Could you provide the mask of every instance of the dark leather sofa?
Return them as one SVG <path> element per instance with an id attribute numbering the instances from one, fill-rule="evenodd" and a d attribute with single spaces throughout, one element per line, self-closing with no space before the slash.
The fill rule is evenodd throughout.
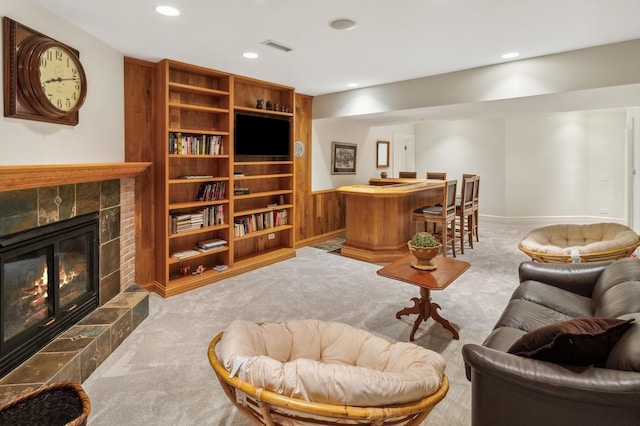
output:
<path id="1" fill-rule="evenodd" d="M 640 425 L 640 260 L 627 258 L 615 262 L 599 263 L 558 264 L 523 262 L 519 268 L 520 282 L 492 331 L 481 345 L 467 343 L 462 350 L 468 377 L 472 385 L 472 426 L 497 425 Z M 545 361 L 508 352 L 517 341 L 522 342 L 523 336 L 532 331 L 552 328 L 564 323 L 594 317 L 602 318 L 635 319 L 624 331 L 610 341 L 610 347 L 601 362 L 591 365 L 575 365 L 571 363 Z"/>

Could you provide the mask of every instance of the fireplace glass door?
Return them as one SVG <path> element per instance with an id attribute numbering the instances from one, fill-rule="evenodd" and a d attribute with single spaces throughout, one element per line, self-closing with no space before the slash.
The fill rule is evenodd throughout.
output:
<path id="1" fill-rule="evenodd" d="M 0 252 L 1 283 L 0 302 L 1 319 L 0 324 L 2 339 L 0 343 L 3 364 L 16 357 L 22 360 L 45 345 L 58 334 L 68 328 L 97 306 L 97 243 L 98 233 L 97 218 L 90 222 L 63 227 L 46 228 L 32 237 L 31 232 L 23 238 L 17 238 L 15 243 L 2 248 Z"/>

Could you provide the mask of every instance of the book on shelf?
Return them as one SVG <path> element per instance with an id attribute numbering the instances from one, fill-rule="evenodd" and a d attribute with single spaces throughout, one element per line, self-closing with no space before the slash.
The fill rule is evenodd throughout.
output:
<path id="1" fill-rule="evenodd" d="M 177 213 L 169 215 L 169 233 L 174 234 L 216 225 L 223 225 L 225 222 L 225 205 L 216 205 L 185 213 Z"/>
<path id="2" fill-rule="evenodd" d="M 196 197 L 196 201 L 202 201 L 223 200 L 226 196 L 226 181 L 216 181 L 200 185 L 198 193 Z"/>
<path id="3" fill-rule="evenodd" d="M 251 189 L 242 187 L 243 188 L 238 187 L 234 187 L 234 195 L 237 195 L 250 194 L 250 190 Z"/>
<path id="4" fill-rule="evenodd" d="M 223 142 L 223 135 L 206 135 L 184 134 L 180 132 L 169 132 L 168 145 L 168 154 L 187 155 L 224 155 Z"/>
<path id="5" fill-rule="evenodd" d="M 179 251 L 171 254 L 171 257 L 178 258 L 176 259 L 182 260 L 199 254 L 201 253 L 197 250 L 193 249 L 189 249 L 187 250 Z"/>
<path id="6" fill-rule="evenodd" d="M 200 249 L 207 250 L 224 246 L 227 244 L 227 241 L 222 239 L 217 238 L 213 238 L 215 239 L 211 239 L 198 242 L 198 246 Z"/>
<path id="7" fill-rule="evenodd" d="M 234 221 L 234 236 L 238 237 L 253 232 L 280 226 L 286 225 L 288 218 L 288 212 L 285 208 L 281 210 L 275 210 L 238 217 Z"/>
<path id="8" fill-rule="evenodd" d="M 213 175 L 183 175 L 178 178 L 182 179 L 210 179 L 214 177 Z"/>

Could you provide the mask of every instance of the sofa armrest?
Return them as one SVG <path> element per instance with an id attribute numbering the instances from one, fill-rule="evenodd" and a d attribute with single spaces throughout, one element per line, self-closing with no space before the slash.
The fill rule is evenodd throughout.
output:
<path id="1" fill-rule="evenodd" d="M 602 368 L 586 367 L 574 367 L 546 362 L 507 353 L 475 344 L 465 344 L 462 349 L 462 356 L 470 371 L 470 378 L 474 387 L 473 393 L 490 392 L 496 383 L 511 385 L 514 399 L 522 398 L 528 404 L 543 400 L 555 400 L 558 405 L 566 404 L 568 400 L 589 406 L 634 407 L 640 417 L 640 373 Z M 476 389 L 474 385 L 479 385 L 485 389 Z M 475 379 L 480 383 L 474 384 Z M 495 403 L 503 404 L 503 401 Z"/>
<path id="2" fill-rule="evenodd" d="M 540 263 L 530 261 L 526 261 L 521 263 L 518 270 L 520 283 L 530 280 L 541 282 L 574 293 L 587 297 L 591 297 L 594 286 L 603 271 L 611 262 L 594 262 L 570 264 Z"/>

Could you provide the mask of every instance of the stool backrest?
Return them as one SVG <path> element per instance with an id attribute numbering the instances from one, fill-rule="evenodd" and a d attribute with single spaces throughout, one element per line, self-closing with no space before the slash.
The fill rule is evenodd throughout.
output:
<path id="1" fill-rule="evenodd" d="M 446 172 L 429 172 L 429 170 L 426 174 L 426 178 L 428 179 L 445 180 L 446 180 Z"/>
<path id="2" fill-rule="evenodd" d="M 417 176 L 417 172 L 413 171 L 400 171 L 399 174 L 399 178 L 416 178 Z"/>

